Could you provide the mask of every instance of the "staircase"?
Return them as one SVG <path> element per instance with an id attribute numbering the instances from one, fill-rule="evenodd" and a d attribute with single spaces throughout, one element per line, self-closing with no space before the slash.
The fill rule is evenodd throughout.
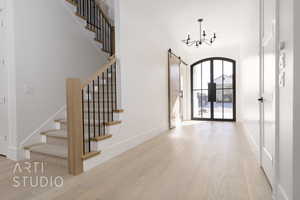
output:
<path id="1" fill-rule="evenodd" d="M 76 11 L 75 15 L 86 21 L 86 29 L 95 33 L 95 41 L 99 42 L 102 46 L 102 50 L 110 55 L 106 64 L 88 79 L 84 81 L 74 78 L 66 80 L 67 98 L 67 102 L 66 117 L 54 120 L 56 129 L 45 131 L 40 133 L 43 142 L 24 147 L 27 159 L 36 160 L 54 163 L 61 166 L 69 168 L 69 173 L 75 175 L 79 174 L 86 170 L 84 167 L 84 162 L 96 156 L 101 156 L 101 149 L 99 149 L 99 143 L 111 139 L 114 131 L 111 127 L 117 126 L 122 123 L 119 119 L 123 110 L 118 108 L 118 86 L 116 58 L 114 55 L 115 51 L 115 31 L 110 19 L 105 14 L 98 2 L 94 0 L 65 0 L 75 6 Z M 89 168 L 94 167 L 89 164 Z"/>

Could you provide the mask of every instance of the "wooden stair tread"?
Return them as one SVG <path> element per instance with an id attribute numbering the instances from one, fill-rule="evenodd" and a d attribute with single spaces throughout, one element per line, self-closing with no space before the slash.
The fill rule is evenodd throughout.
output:
<path id="1" fill-rule="evenodd" d="M 63 159 L 67 159 L 68 156 L 67 147 L 60 145 L 48 144 L 44 143 L 42 144 L 38 144 L 29 146 L 24 148 L 25 149 L 35 153 L 39 153 L 45 155 L 61 158 Z"/>
<path id="2" fill-rule="evenodd" d="M 65 119 L 57 119 L 53 121 L 57 123 L 66 124 L 67 122 L 67 120 Z"/>
<path id="3" fill-rule="evenodd" d="M 84 20 L 86 20 L 86 17 L 81 16 L 79 13 L 75 12 L 75 15 L 80 18 Z"/>
<path id="4" fill-rule="evenodd" d="M 86 154 L 82 156 L 82 160 L 86 160 L 95 156 L 100 155 L 101 152 L 100 151 L 98 152 L 92 152 L 86 153 Z"/>
<path id="5" fill-rule="evenodd" d="M 49 130 L 51 131 L 42 132 L 41 135 L 46 135 L 47 137 L 51 137 L 63 139 L 67 139 L 68 138 L 66 130 Z"/>
<path id="6" fill-rule="evenodd" d="M 113 113 L 122 113 L 125 111 L 122 109 L 116 109 L 118 110 L 113 110 Z M 93 111 L 93 110 L 88 111 L 91 113 L 98 113 L 99 111 L 97 110 Z M 105 111 L 103 112 L 101 109 L 100 112 L 100 113 L 107 113 L 107 111 Z M 87 113 L 89 112 L 85 109 L 84 112 Z"/>
<path id="7" fill-rule="evenodd" d="M 123 123 L 120 121 L 114 121 L 110 122 L 105 122 L 104 124 L 107 126 L 112 126 L 117 125 Z"/>
<path id="8" fill-rule="evenodd" d="M 96 137 L 91 139 L 91 141 L 93 141 L 97 142 L 102 141 L 108 139 L 112 137 L 112 135 L 108 134 L 110 135 L 100 136 Z"/>
<path id="9" fill-rule="evenodd" d="M 116 113 L 123 113 L 124 111 L 124 109 L 117 109 L 112 112 Z"/>
<path id="10" fill-rule="evenodd" d="M 103 43 L 103 41 L 96 38 L 94 40 L 97 42 L 101 43 L 102 45 Z"/>

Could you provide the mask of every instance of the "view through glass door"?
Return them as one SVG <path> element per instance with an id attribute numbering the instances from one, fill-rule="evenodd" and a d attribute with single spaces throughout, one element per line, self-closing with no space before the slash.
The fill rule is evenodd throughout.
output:
<path id="1" fill-rule="evenodd" d="M 228 121 L 236 121 L 235 82 L 235 66 L 236 64 L 234 60 L 226 58 L 210 58 L 202 60 L 195 63 L 191 67 L 192 103 L 192 120 L 205 120 Z"/>

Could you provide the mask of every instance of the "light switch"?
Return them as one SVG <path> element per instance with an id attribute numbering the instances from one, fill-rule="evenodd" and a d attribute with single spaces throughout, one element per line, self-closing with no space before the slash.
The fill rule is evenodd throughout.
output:
<path id="1" fill-rule="evenodd" d="M 285 52 L 281 52 L 280 54 L 279 67 L 281 70 L 285 68 L 286 68 L 286 56 Z"/>
<path id="2" fill-rule="evenodd" d="M 285 83 L 286 79 L 285 81 L 286 78 L 285 71 L 281 71 L 279 75 L 279 86 L 281 87 L 285 87 Z"/>
<path id="3" fill-rule="evenodd" d="M 5 96 L 1 96 L 0 99 L 0 104 L 2 105 L 6 103 L 6 97 Z"/>

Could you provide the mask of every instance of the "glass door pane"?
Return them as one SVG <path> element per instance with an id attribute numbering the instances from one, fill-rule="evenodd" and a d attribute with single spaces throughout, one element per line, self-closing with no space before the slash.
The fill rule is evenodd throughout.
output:
<path id="1" fill-rule="evenodd" d="M 233 109 L 234 103 L 233 90 L 231 89 L 224 89 L 224 95 L 223 99 L 224 105 L 224 119 L 233 119 Z"/>
<path id="2" fill-rule="evenodd" d="M 214 119 L 223 119 L 223 61 L 221 60 L 214 60 L 213 63 L 213 81 L 216 85 L 216 90 L 217 88 L 216 95 L 216 100 L 214 103 Z"/>
<path id="3" fill-rule="evenodd" d="M 192 102 L 193 111 L 192 119 L 215 120 L 235 120 L 235 73 L 234 75 L 235 67 L 235 62 L 229 59 L 215 58 L 210 58 L 212 59 L 207 59 L 192 66 L 192 76 L 193 80 L 192 85 L 192 95 L 193 97 Z"/>
<path id="4" fill-rule="evenodd" d="M 193 83 L 192 91 L 193 101 L 192 99 L 193 115 L 192 117 L 195 119 L 210 119 L 211 117 L 211 106 L 209 101 L 208 103 L 208 84 L 210 83 L 211 73 L 211 68 L 210 61 L 206 61 L 194 66 L 193 65 L 192 72 L 193 80 L 192 85 Z"/>

